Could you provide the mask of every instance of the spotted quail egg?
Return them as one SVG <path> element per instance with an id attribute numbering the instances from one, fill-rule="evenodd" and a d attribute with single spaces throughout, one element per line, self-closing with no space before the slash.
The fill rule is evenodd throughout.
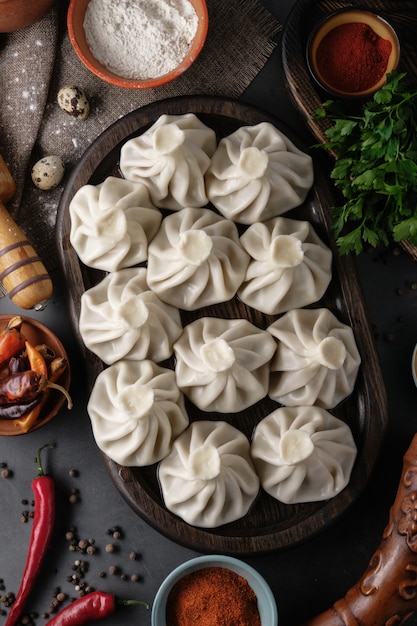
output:
<path id="1" fill-rule="evenodd" d="M 60 108 L 76 119 L 85 119 L 88 117 L 90 110 L 89 102 L 83 90 L 77 86 L 71 85 L 65 85 L 58 92 L 57 100 Z"/>
<path id="2" fill-rule="evenodd" d="M 31 172 L 32 181 L 37 188 L 44 190 L 50 190 L 56 187 L 63 179 L 65 168 L 62 158 L 55 155 L 51 155 L 42 158 L 33 165 Z"/>

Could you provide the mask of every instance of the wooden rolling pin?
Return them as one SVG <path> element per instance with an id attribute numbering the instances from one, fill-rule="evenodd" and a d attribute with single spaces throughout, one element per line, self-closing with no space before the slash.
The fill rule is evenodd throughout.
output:
<path id="1" fill-rule="evenodd" d="M 302 626 L 398 626 L 412 616 L 417 609 L 417 435 L 415 435 L 404 457 L 403 470 L 396 497 L 390 511 L 389 519 L 378 548 L 372 556 L 367 569 L 358 582 L 346 593 L 345 597 L 339 600 L 328 610 L 307 622 Z"/>
<path id="2" fill-rule="evenodd" d="M 12 196 L 15 191 L 15 183 L 3 159 L 0 154 L 0 279 L 11 300 L 20 308 L 42 310 L 51 296 L 53 291 L 52 282 L 42 262 L 22 231 L 10 215 L 4 205 Z"/>

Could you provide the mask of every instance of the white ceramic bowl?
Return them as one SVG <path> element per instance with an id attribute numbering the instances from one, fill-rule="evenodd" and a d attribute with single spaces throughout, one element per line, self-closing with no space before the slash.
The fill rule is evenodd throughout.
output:
<path id="1" fill-rule="evenodd" d="M 218 555 L 208 555 L 195 558 L 188 561 L 179 566 L 168 575 L 161 585 L 155 597 L 152 609 L 151 622 L 151 626 L 166 626 L 166 604 L 168 596 L 172 588 L 183 576 L 207 567 L 217 567 L 226 568 L 245 578 L 257 596 L 258 608 L 262 626 L 277 626 L 278 622 L 277 608 L 275 599 L 269 586 L 262 576 L 253 568 L 244 562 L 233 557 Z"/>

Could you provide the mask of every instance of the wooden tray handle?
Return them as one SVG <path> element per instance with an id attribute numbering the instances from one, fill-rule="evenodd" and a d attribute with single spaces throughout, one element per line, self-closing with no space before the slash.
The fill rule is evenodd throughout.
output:
<path id="1" fill-rule="evenodd" d="M 53 289 L 51 280 L 42 262 L 22 231 L 17 225 L 6 209 L 3 203 L 12 197 L 15 189 L 15 185 L 3 159 L 0 154 L 0 279 L 10 298 L 16 305 L 24 309 L 42 309 L 52 294 Z"/>
<path id="2" fill-rule="evenodd" d="M 347 593 L 343 599 L 337 601 L 332 608 L 305 623 L 304 626 L 399 626 L 417 610 L 417 433 L 404 456 L 402 474 L 395 500 L 390 510 L 389 520 L 379 545 L 371 559 L 367 569 L 361 578 Z"/>

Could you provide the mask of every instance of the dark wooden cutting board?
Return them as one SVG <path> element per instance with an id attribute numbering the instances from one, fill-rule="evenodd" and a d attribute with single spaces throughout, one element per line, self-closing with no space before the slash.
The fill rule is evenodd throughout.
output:
<path id="1" fill-rule="evenodd" d="M 358 455 L 349 485 L 338 495 L 329 501 L 285 506 L 262 492 L 247 515 L 238 521 L 213 529 L 203 529 L 190 526 L 167 510 L 162 500 L 155 466 L 140 468 L 121 467 L 104 455 L 104 462 L 117 488 L 135 512 L 159 531 L 175 541 L 199 551 L 238 554 L 259 554 L 288 547 L 306 539 L 320 531 L 342 514 L 360 494 L 367 482 L 378 455 L 388 420 L 386 394 L 353 258 L 339 256 L 335 247 L 329 221 L 329 209 L 333 200 L 325 166 L 317 160 L 315 167 L 315 183 L 305 203 L 287 216 L 310 221 L 319 235 L 332 248 L 334 257 L 332 281 L 324 297 L 316 306 L 326 306 L 342 321 L 352 327 L 363 362 L 354 393 L 332 412 L 348 423 L 352 430 L 358 447 Z M 57 243 L 61 266 L 66 282 L 68 301 L 73 327 L 87 365 L 89 388 L 93 386 L 96 377 L 104 367 L 103 363 L 84 347 L 78 328 L 81 294 L 101 279 L 102 273 L 82 265 L 71 245 L 69 237 L 70 231 L 69 203 L 76 192 L 84 183 L 98 184 L 110 175 L 120 175 L 118 165 L 121 146 L 130 138 L 141 133 L 163 114 L 181 114 L 192 112 L 216 131 L 219 138 L 232 132 L 242 125 L 252 125 L 268 120 L 288 136 L 301 148 L 306 150 L 292 130 L 267 113 L 241 103 L 220 98 L 192 96 L 176 98 L 153 103 L 131 113 L 108 128 L 90 147 L 77 165 L 63 193 L 57 218 Z M 266 399 L 241 413 L 223 415 L 202 413 L 188 403 L 190 419 L 224 419 L 239 427 L 249 438 L 256 423 L 278 405 Z M 260 314 L 235 300 L 197 312 L 225 317 L 245 317 L 262 328 L 275 318 Z M 183 324 L 191 320 L 193 314 L 183 313 Z"/>

